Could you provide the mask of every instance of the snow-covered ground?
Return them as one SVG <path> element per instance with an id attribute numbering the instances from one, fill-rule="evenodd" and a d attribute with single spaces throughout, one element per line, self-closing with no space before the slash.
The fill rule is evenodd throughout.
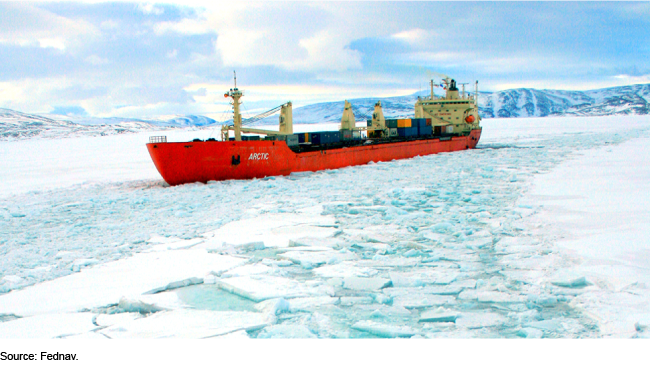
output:
<path id="1" fill-rule="evenodd" d="M 150 135 L 167 134 L 172 141 L 207 137 L 210 131 L 146 133 L 103 137 L 0 142 L 0 294 L 0 338 L 195 338 L 218 337 L 236 338 L 425 337 L 646 337 L 650 318 L 648 284 L 648 203 L 650 118 L 643 116 L 483 120 L 484 130 L 479 149 L 327 171 L 245 181 L 226 181 L 168 187 L 159 177 L 144 146 Z M 337 129 L 334 124 L 318 129 Z"/>

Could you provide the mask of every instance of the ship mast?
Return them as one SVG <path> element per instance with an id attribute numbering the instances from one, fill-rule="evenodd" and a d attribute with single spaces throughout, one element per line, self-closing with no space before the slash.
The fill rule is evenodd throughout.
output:
<path id="1" fill-rule="evenodd" d="M 234 71 L 234 81 L 235 87 L 230 89 L 230 91 L 223 95 L 226 97 L 229 97 L 233 99 L 232 103 L 233 107 L 233 122 L 235 134 L 235 141 L 241 141 L 241 130 L 242 122 L 239 105 L 241 104 L 239 100 L 244 94 L 240 91 L 239 91 L 236 85 L 236 72 Z"/>

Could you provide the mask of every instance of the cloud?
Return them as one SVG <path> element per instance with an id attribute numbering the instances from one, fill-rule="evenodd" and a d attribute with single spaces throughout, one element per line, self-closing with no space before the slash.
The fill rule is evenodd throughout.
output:
<path id="1" fill-rule="evenodd" d="M 93 54 L 85 58 L 85 62 L 95 66 L 100 66 L 109 64 L 110 62 L 108 59 L 104 58 L 98 56 Z"/>
<path id="2" fill-rule="evenodd" d="M 297 104 L 363 96 L 384 96 L 410 93 L 427 85 L 428 79 L 448 75 L 462 82 L 479 79 L 483 90 L 517 86 L 543 88 L 579 88 L 647 82 L 648 70 L 634 65 L 645 65 L 650 42 L 645 35 L 649 20 L 635 13 L 647 9 L 647 5 L 624 3 L 592 3 L 382 2 L 229 2 L 207 3 L 199 1 L 175 5 L 158 3 L 0 3 L 0 107 L 14 107 L 20 110 L 47 112 L 62 106 L 79 106 L 92 115 L 144 116 L 150 113 L 221 113 L 224 91 L 232 86 L 232 70 L 237 69 L 238 83 L 247 91 L 245 102 L 249 110 L 272 107 L 290 99 Z"/>
<path id="3" fill-rule="evenodd" d="M 643 84 L 650 83 L 650 74 L 642 75 L 634 75 L 620 74 L 613 77 L 618 81 L 620 81 L 622 85 L 637 84 Z"/>
<path id="4" fill-rule="evenodd" d="M 98 35 L 98 31 L 90 22 L 83 20 L 72 20 L 25 3 L 0 3 L 0 43 L 11 44 L 24 47 L 37 46 L 43 48 L 53 48 L 64 51 L 70 44 L 82 42 L 85 38 Z"/>
<path id="5" fill-rule="evenodd" d="M 138 10 L 139 10 L 143 13 L 149 15 L 149 14 L 158 15 L 162 15 L 164 12 L 164 8 L 160 8 L 155 6 L 153 3 L 142 3 L 138 4 Z"/>

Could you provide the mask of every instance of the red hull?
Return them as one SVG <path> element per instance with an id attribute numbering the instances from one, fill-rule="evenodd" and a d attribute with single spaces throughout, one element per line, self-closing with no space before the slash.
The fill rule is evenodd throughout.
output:
<path id="1" fill-rule="evenodd" d="M 478 142 L 481 134 L 481 129 L 475 129 L 467 136 L 453 137 L 449 140 L 427 139 L 370 145 L 297 153 L 288 148 L 285 142 L 277 141 L 207 142 L 147 143 L 147 148 L 157 169 L 165 181 L 171 185 L 216 180 L 262 178 L 268 176 L 287 175 L 293 172 L 335 169 L 349 166 L 366 164 L 371 161 L 388 161 L 438 153 L 456 151 L 474 148 Z M 235 163 L 239 155 L 239 164 Z"/>

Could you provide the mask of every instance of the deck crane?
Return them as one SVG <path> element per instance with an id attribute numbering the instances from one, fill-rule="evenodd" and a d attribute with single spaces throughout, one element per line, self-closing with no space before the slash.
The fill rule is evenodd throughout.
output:
<path id="1" fill-rule="evenodd" d="M 229 135 L 229 130 L 235 130 L 235 140 L 237 140 L 238 133 L 240 137 L 242 132 L 247 133 L 252 133 L 266 135 L 288 135 L 293 134 L 292 107 L 291 101 L 262 113 L 247 119 L 241 120 L 241 115 L 238 115 L 241 121 L 238 127 L 234 121 L 222 126 L 222 140 L 227 140 Z M 275 131 L 262 129 L 258 129 L 246 127 L 241 127 L 244 125 L 251 125 L 258 121 L 276 113 L 276 112 L 280 111 L 279 124 L 279 131 Z M 238 118 L 236 114 L 235 119 Z"/>

